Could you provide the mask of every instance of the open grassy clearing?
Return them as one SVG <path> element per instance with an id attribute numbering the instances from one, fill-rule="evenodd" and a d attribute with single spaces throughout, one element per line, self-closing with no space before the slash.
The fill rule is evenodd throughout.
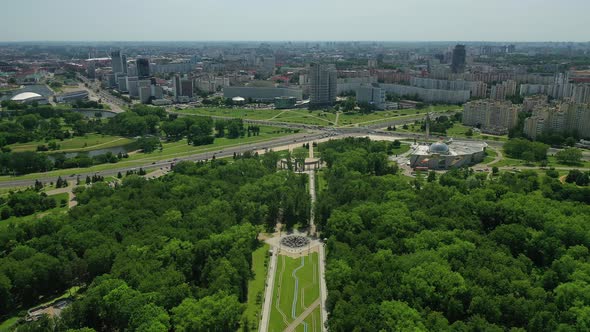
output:
<path id="1" fill-rule="evenodd" d="M 424 116 L 428 112 L 436 112 L 457 111 L 462 109 L 462 106 L 450 105 L 438 105 L 431 108 L 426 108 L 418 110 L 416 109 L 392 110 L 386 111 L 377 111 L 369 114 L 353 113 L 341 113 L 338 123 L 338 126 L 351 126 L 365 124 L 371 124 L 407 118 L 420 117 Z"/>
<path id="2" fill-rule="evenodd" d="M 35 179 L 41 177 L 49 177 L 68 176 L 72 174 L 98 172 L 114 168 L 131 167 L 135 167 L 140 166 L 154 162 L 186 156 L 201 153 L 216 151 L 221 148 L 232 147 L 247 144 L 262 142 L 290 135 L 294 133 L 287 133 L 278 128 L 272 127 L 260 126 L 261 131 L 259 136 L 244 137 L 236 139 L 220 138 L 216 138 L 213 144 L 201 146 L 188 145 L 186 139 L 181 140 L 177 142 L 163 143 L 163 150 L 153 152 L 149 154 L 139 153 L 132 154 L 127 158 L 113 164 L 106 164 L 98 165 L 86 168 L 74 168 L 61 170 L 57 170 L 43 173 L 34 173 L 16 177 L 10 176 L 4 176 L 0 177 L 0 181 L 8 181 L 16 179 Z"/>
<path id="3" fill-rule="evenodd" d="M 410 150 L 410 145 L 408 144 L 401 144 L 399 148 L 393 148 L 392 151 L 393 155 L 397 155 L 402 154 Z"/>
<path id="4" fill-rule="evenodd" d="M 178 111 L 179 113 L 184 114 L 211 116 L 219 116 L 240 118 L 252 120 L 264 120 L 326 126 L 333 126 L 336 120 L 336 116 L 335 112 L 320 111 L 311 111 L 302 109 L 280 110 L 269 109 L 263 110 L 258 110 L 235 108 L 196 108 Z M 435 112 L 456 111 L 461 109 L 461 106 L 451 105 L 439 105 L 419 110 L 415 109 L 394 110 L 386 111 L 376 111 L 369 114 L 365 114 L 354 112 L 340 113 L 337 126 L 350 126 L 362 124 L 370 124 L 394 120 L 398 118 L 410 118 L 426 114 L 428 112 Z"/>
<path id="5" fill-rule="evenodd" d="M 487 148 L 486 149 L 486 156 L 482 162 L 483 164 L 487 164 L 491 162 L 497 157 L 497 151 L 489 147 Z"/>
<path id="6" fill-rule="evenodd" d="M 272 300 L 269 328 L 269 332 L 277 332 L 282 331 L 309 306 L 319 298 L 319 277 L 318 256 L 317 252 L 310 255 L 301 257 L 302 258 L 291 258 L 283 255 L 279 256 L 275 278 Z M 317 315 L 319 321 L 315 326 L 321 326 L 321 318 Z M 303 331 L 303 326 L 299 326 L 297 330 Z M 308 316 L 307 322 L 311 322 Z M 297 282 L 295 277 L 299 278 Z M 308 331 L 311 326 L 309 324 Z"/>
<path id="7" fill-rule="evenodd" d="M 577 164 L 567 164 L 559 163 L 554 156 L 547 156 L 547 164 L 543 166 L 540 162 L 536 162 L 530 163 L 520 159 L 510 158 L 505 156 L 499 161 L 491 166 L 504 167 L 542 167 L 546 168 L 555 167 L 562 167 L 575 168 L 586 169 L 590 168 L 590 161 L 583 161 Z"/>
<path id="8" fill-rule="evenodd" d="M 248 284 L 248 296 L 247 305 L 243 315 L 246 319 L 249 325 L 247 330 L 252 331 L 258 330 L 258 325 L 260 321 L 260 312 L 261 312 L 264 295 L 265 283 L 267 272 L 267 265 L 269 254 L 269 244 L 264 244 L 252 253 L 252 267 L 253 277 Z M 241 327 L 240 331 L 245 331 L 244 327 Z"/>
<path id="9" fill-rule="evenodd" d="M 94 134 L 88 134 L 84 136 L 77 136 L 69 139 L 44 141 L 36 141 L 25 143 L 20 143 L 9 145 L 13 152 L 32 151 L 36 151 L 37 146 L 42 145 L 46 145 L 50 142 L 53 141 L 60 145 L 60 150 L 50 151 L 48 153 L 67 152 L 86 151 L 122 146 L 133 142 L 133 140 L 125 137 L 105 135 L 93 133 Z"/>

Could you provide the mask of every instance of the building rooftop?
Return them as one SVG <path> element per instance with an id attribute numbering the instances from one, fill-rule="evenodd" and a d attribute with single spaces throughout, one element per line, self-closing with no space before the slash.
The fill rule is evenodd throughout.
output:
<path id="1" fill-rule="evenodd" d="M 24 92 L 16 95 L 11 98 L 12 101 L 25 101 L 34 98 L 39 98 L 43 96 L 39 94 L 32 92 Z"/>
<path id="2" fill-rule="evenodd" d="M 444 155 L 449 156 L 458 156 L 469 155 L 475 153 L 480 152 L 487 147 L 487 143 L 483 142 L 458 142 L 456 141 L 448 145 L 444 143 L 440 142 L 431 144 L 432 145 L 424 144 L 418 145 L 414 147 L 412 154 L 417 155 L 421 155 L 428 156 L 434 154 Z"/>

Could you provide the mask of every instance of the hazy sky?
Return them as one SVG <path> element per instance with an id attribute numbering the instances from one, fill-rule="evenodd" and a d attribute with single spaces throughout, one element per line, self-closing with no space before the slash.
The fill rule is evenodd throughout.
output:
<path id="1" fill-rule="evenodd" d="M 590 0 L 354 0 L 111 0 L 3 0 L 0 16 L 0 41 L 92 41 L 229 40 L 341 40 L 423 41 L 590 41 L 590 29 L 587 16 L 590 11 Z"/>

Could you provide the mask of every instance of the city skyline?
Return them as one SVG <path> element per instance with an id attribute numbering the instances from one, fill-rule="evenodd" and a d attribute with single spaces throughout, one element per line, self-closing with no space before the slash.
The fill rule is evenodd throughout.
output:
<path id="1" fill-rule="evenodd" d="M 582 0 L 564 0 L 557 6 L 545 0 L 529 0 L 519 1 L 501 0 L 488 3 L 476 3 L 466 0 L 453 0 L 442 3 L 436 0 L 402 1 L 373 0 L 361 2 L 347 2 L 328 0 L 317 3 L 310 0 L 298 1 L 297 6 L 289 7 L 267 0 L 255 0 L 245 3 L 233 1 L 206 1 L 170 0 L 164 5 L 155 1 L 144 1 L 140 7 L 129 1 L 106 0 L 90 9 L 87 4 L 70 0 L 59 0 L 45 3 L 37 0 L 25 0 L 4 5 L 5 13 L 10 13 L 0 21 L 0 42 L 29 41 L 287 41 L 421 41 L 465 41 L 518 42 L 560 41 L 585 42 L 589 40 L 585 31 L 585 13 L 590 10 L 590 3 Z M 22 24 L 33 20 L 35 24 Z"/>

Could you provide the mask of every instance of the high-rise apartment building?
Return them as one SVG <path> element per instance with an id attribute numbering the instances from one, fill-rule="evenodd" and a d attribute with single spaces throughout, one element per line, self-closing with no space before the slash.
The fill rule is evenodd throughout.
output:
<path id="1" fill-rule="evenodd" d="M 466 60 L 466 50 L 465 45 L 456 45 L 453 51 L 452 56 L 452 60 L 451 69 L 453 73 L 460 73 L 464 72 L 465 68 Z"/>
<path id="2" fill-rule="evenodd" d="M 194 98 L 193 89 L 193 80 L 188 78 L 183 78 L 178 74 L 174 76 L 172 81 L 174 98 L 178 102 L 187 102 Z"/>
<path id="3" fill-rule="evenodd" d="M 505 134 L 517 125 L 519 108 L 508 101 L 484 100 L 470 101 L 464 105 L 463 120 L 464 125 L 480 127 L 479 128 L 484 132 L 495 134 Z"/>
<path id="4" fill-rule="evenodd" d="M 332 65 L 327 65 L 316 63 L 312 63 L 309 67 L 310 106 L 332 106 L 336 100 L 337 92 L 337 73 L 335 67 Z"/>
<path id="5" fill-rule="evenodd" d="M 586 138 L 590 137 L 590 105 L 586 104 L 576 104 L 571 102 L 567 102 L 551 107 L 545 107 L 534 111 L 532 116 L 526 119 L 524 125 L 524 131 L 525 135 L 532 139 L 537 139 L 541 134 L 557 133 L 571 135 L 577 134 L 581 137 Z"/>
<path id="6" fill-rule="evenodd" d="M 512 80 L 508 80 L 498 84 L 492 86 L 490 95 L 490 99 L 499 100 L 504 100 L 509 97 L 516 95 L 517 91 L 517 83 Z"/>

